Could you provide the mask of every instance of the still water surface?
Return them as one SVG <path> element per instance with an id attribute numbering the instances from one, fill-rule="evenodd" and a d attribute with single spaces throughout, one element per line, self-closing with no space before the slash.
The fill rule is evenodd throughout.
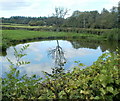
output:
<path id="1" fill-rule="evenodd" d="M 36 74 L 38 76 L 43 76 L 42 70 L 43 71 L 45 71 L 51 73 L 51 68 L 55 67 L 57 62 L 58 62 L 55 57 L 54 57 L 52 53 L 55 55 L 59 56 L 59 49 L 57 53 L 56 54 L 55 51 L 55 49 L 59 47 L 58 46 L 60 47 L 60 51 L 62 51 L 61 55 L 62 53 L 61 60 L 62 58 L 65 64 L 63 66 L 65 70 L 72 70 L 72 68 L 78 64 L 73 61 L 79 61 L 84 64 L 88 66 L 92 65 L 94 61 L 96 61 L 97 60 L 99 56 L 101 56 L 103 52 L 100 46 L 99 45 L 95 46 L 94 44 L 96 43 L 90 44 L 94 46 L 94 48 L 90 47 L 83 47 L 85 46 L 81 44 L 73 41 L 73 42 L 68 41 L 64 40 L 53 40 L 49 41 L 43 41 L 27 43 L 9 47 L 7 50 L 7 55 L 5 56 L 1 56 L 2 58 L 2 74 L 4 78 L 4 72 L 8 72 L 9 70 L 9 65 L 10 65 L 6 58 L 8 58 L 12 61 L 15 62 L 14 52 L 13 47 L 14 47 L 18 50 L 23 46 L 27 44 L 31 45 L 28 48 L 24 53 L 28 53 L 26 54 L 28 55 L 21 59 L 24 61 L 29 61 L 30 63 L 31 64 L 24 65 L 18 68 L 21 72 L 21 76 L 23 74 L 27 74 L 29 76 Z M 107 50 L 104 50 L 104 52 L 107 52 Z M 59 57 L 58 61 L 60 59 Z"/>

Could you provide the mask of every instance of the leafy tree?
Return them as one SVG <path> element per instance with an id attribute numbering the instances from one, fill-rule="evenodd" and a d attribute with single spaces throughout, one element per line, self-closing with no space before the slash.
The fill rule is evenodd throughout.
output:
<path id="1" fill-rule="evenodd" d="M 120 2 L 118 2 L 118 28 L 120 28 Z"/>
<path id="2" fill-rule="evenodd" d="M 104 8 L 103 9 L 100 14 L 99 12 L 98 14 L 98 11 L 94 10 L 96 11 L 86 11 L 82 12 L 77 10 L 73 12 L 72 16 L 69 17 L 65 19 L 65 17 L 67 14 L 69 10 L 61 7 L 56 7 L 55 9 L 55 13 L 53 13 L 53 15 L 49 17 L 29 17 L 17 16 L 13 16 L 9 18 L 1 18 L 3 23 L 9 23 L 13 24 L 11 23 L 18 24 L 27 24 L 33 26 L 41 26 L 45 25 L 48 26 L 65 27 L 70 27 L 87 28 L 95 28 L 108 29 L 115 28 L 119 27 L 120 23 L 119 25 L 120 19 L 119 21 L 120 17 L 119 15 L 120 9 L 119 11 L 120 6 L 119 8 L 119 4 L 118 2 L 118 7 L 114 7 L 114 5 L 110 11 Z M 57 29 L 58 32 L 59 30 L 59 28 L 55 28 Z"/>

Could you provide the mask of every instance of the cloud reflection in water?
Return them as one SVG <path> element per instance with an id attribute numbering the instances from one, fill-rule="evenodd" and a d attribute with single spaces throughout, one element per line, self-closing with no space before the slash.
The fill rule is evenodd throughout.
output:
<path id="1" fill-rule="evenodd" d="M 37 74 L 35 75 L 41 76 L 43 75 L 41 71 L 45 71 L 50 73 L 52 68 L 54 67 L 54 60 L 48 56 L 48 50 L 55 48 L 57 43 L 56 44 L 56 40 L 52 40 L 54 41 L 47 41 L 33 42 L 29 43 L 30 45 L 26 51 L 25 49 L 25 53 L 28 55 L 21 59 L 23 60 L 32 62 L 28 65 L 25 65 L 19 68 L 21 72 L 21 74 L 25 74 L 24 73 L 28 74 L 28 76 L 32 75 L 33 74 Z M 62 48 L 64 52 L 65 56 L 65 57 L 67 60 L 67 62 L 64 67 L 67 71 L 68 70 L 75 66 L 76 64 L 75 65 L 74 61 L 80 61 L 80 62 L 85 64 L 86 65 L 92 65 L 93 62 L 97 60 L 97 59 L 102 53 L 102 52 L 99 46 L 97 49 L 81 48 L 76 49 L 72 47 L 72 44 L 68 41 L 59 40 L 59 44 Z M 3 73 L 8 71 L 9 65 L 8 67 L 9 63 L 7 61 L 6 57 L 10 58 L 11 60 L 15 62 L 15 59 L 13 55 L 13 47 L 9 47 L 11 48 L 7 49 L 7 56 L 5 57 L 3 57 L 3 64 L 2 69 L 3 67 Z M 21 47 L 26 44 L 20 44 L 14 47 L 18 48 L 17 49 L 17 50 L 21 48 Z"/>

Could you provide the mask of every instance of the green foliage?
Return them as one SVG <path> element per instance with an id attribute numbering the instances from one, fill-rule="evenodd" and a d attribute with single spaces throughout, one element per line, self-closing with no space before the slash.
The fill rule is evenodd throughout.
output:
<path id="1" fill-rule="evenodd" d="M 29 24 L 31 26 L 44 26 L 45 25 L 44 21 L 35 21 L 37 22 L 33 21 L 30 21 Z"/>
<path id="2" fill-rule="evenodd" d="M 117 19 L 116 21 L 118 13 L 117 7 L 114 7 L 113 10 L 112 9 L 110 13 L 107 9 L 103 8 L 102 12 L 100 13 L 97 11 L 83 11 L 85 12 L 77 11 L 79 10 L 73 12 L 72 16 L 67 19 L 64 24 L 65 27 L 70 27 L 85 28 L 93 28 L 102 29 L 106 29 L 117 28 Z"/>
<path id="3" fill-rule="evenodd" d="M 26 50 L 29 46 L 29 44 L 24 46 L 19 50 L 19 51 L 15 49 L 17 48 L 14 48 L 14 54 L 16 61 L 14 64 L 8 57 L 7 59 L 8 61 L 11 65 L 12 66 L 15 68 L 17 68 L 22 65 L 29 64 L 31 62 L 24 61 L 20 61 L 22 57 L 26 56 L 28 54 L 23 54 L 24 50 Z"/>
<path id="4" fill-rule="evenodd" d="M 118 20 L 117 25 L 118 23 L 118 28 L 120 28 L 120 0 L 118 3 L 118 7 L 117 11 L 118 9 L 118 14 L 117 18 Z"/>
<path id="5" fill-rule="evenodd" d="M 120 39 L 120 29 L 112 29 L 110 32 L 109 30 L 107 31 L 106 32 L 104 36 L 106 36 L 108 40 L 110 40 L 119 41 Z"/>
<path id="6" fill-rule="evenodd" d="M 118 54 L 119 50 L 115 50 L 117 51 L 113 53 L 105 53 L 101 56 L 99 57 L 97 61 L 93 63 L 94 64 L 88 67 L 81 63 L 77 62 L 75 63 L 79 63 L 77 67 L 76 67 L 70 72 L 65 72 L 63 68 L 61 67 L 57 67 L 52 69 L 52 73 L 50 74 L 44 71 L 46 78 L 40 82 L 41 78 L 36 78 L 35 74 L 31 77 L 27 77 L 27 75 L 20 76 L 20 71 L 13 67 L 16 65 L 17 66 L 21 66 L 22 64 L 18 65 L 19 61 L 15 64 L 8 59 L 9 62 L 11 63 L 10 68 L 10 72 L 6 74 L 6 78 L 3 78 L 2 81 L 3 86 L 2 89 L 3 95 L 3 99 L 52 99 L 56 99 L 54 100 L 63 99 L 71 99 L 92 100 L 100 100 L 105 101 L 107 100 L 112 101 L 116 101 L 120 100 L 119 95 L 120 97 L 120 86 L 119 75 L 120 59 L 120 55 Z M 22 52 L 29 46 L 24 46 L 26 47 L 21 48 L 20 53 L 15 49 L 14 55 L 15 55 L 20 61 L 21 57 L 25 56 L 24 54 L 20 55 L 18 54 L 21 54 L 21 50 Z"/>
<path id="7" fill-rule="evenodd" d="M 58 77 L 57 79 L 53 78 L 50 77 L 52 76 L 48 76 L 46 80 L 48 80 L 45 82 L 47 82 L 45 87 L 52 91 L 55 96 L 55 98 L 70 99 L 80 99 L 93 100 L 97 99 L 98 100 L 107 100 L 111 101 L 117 99 L 119 99 L 120 89 L 119 84 L 120 86 L 119 77 L 119 67 L 120 55 L 112 53 L 105 53 L 91 66 L 84 69 L 80 69 L 79 67 L 74 68 L 74 69 L 71 73 L 67 73 L 63 75 L 62 72 Z M 85 66 L 82 64 L 80 64 L 80 66 Z"/>
<path id="8" fill-rule="evenodd" d="M 37 83 L 42 79 L 40 78 L 36 78 L 36 75 L 34 75 L 31 77 L 27 77 L 27 75 L 26 74 L 22 76 L 20 76 L 20 70 L 19 72 L 18 67 L 20 67 L 22 65 L 28 64 L 31 62 L 21 61 L 20 61 L 22 57 L 23 57 L 27 54 L 23 54 L 24 50 L 26 50 L 29 46 L 30 45 L 26 45 L 24 46 L 19 50 L 21 51 L 17 51 L 14 47 L 14 53 L 16 60 L 16 62 L 14 63 L 9 59 L 7 57 L 7 59 L 11 65 L 10 66 L 10 70 L 7 74 L 6 72 L 6 77 L 4 78 L 2 78 L 2 96 L 3 100 L 18 99 L 29 99 L 33 97 L 34 96 L 38 96 L 34 93 L 36 90 Z"/>

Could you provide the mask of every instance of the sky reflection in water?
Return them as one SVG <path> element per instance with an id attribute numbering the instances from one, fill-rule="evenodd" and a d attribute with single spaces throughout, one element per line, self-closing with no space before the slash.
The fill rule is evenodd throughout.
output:
<path id="1" fill-rule="evenodd" d="M 53 68 L 55 63 L 54 62 L 54 61 L 49 54 L 48 56 L 48 51 L 55 48 L 57 44 L 57 41 L 55 40 L 51 41 L 49 41 L 33 42 L 28 44 L 30 45 L 26 51 L 25 49 L 25 53 L 28 55 L 21 59 L 24 61 L 30 61 L 31 63 L 27 65 L 24 65 L 18 69 L 21 71 L 21 74 L 27 74 L 28 76 L 32 76 L 30 75 L 35 74 L 39 76 L 43 76 L 43 73 L 40 71 L 45 71 L 51 73 L 51 68 Z M 69 70 L 73 68 L 75 66 L 77 66 L 77 64 L 73 62 L 75 61 L 79 61 L 84 64 L 90 66 L 88 65 L 92 65 L 94 61 L 96 61 L 98 57 L 102 54 L 100 47 L 99 47 L 96 49 L 83 48 L 79 48 L 77 49 L 73 48 L 72 44 L 68 41 L 59 40 L 59 44 L 62 48 L 64 52 L 67 62 L 64 66 L 65 70 Z M 15 58 L 13 54 L 13 47 L 11 47 L 7 49 L 7 56 L 3 57 L 2 58 L 2 68 L 3 78 L 4 76 L 4 72 L 8 72 L 9 70 L 9 64 L 6 58 L 7 57 L 11 60 L 15 62 Z M 24 44 L 20 44 L 16 46 L 15 46 L 18 51 Z"/>

